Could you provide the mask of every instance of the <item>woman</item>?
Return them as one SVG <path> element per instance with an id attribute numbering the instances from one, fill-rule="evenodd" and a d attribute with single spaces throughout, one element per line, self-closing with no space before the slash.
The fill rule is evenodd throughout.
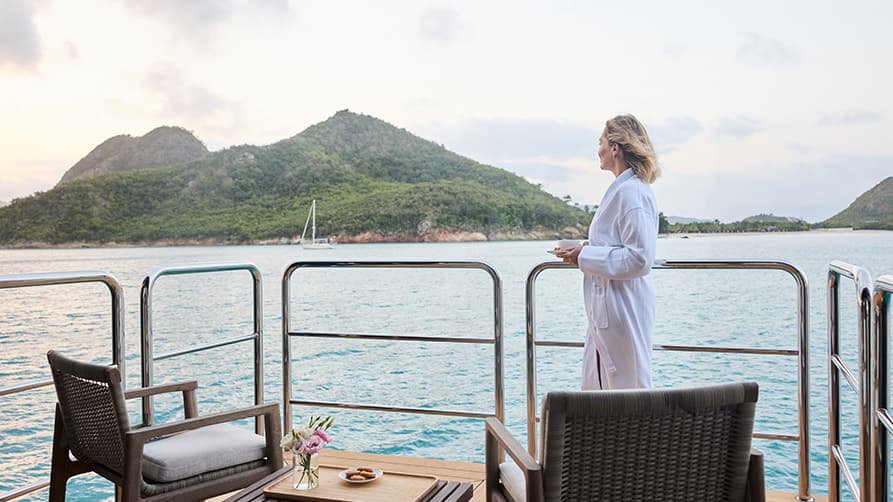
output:
<path id="1" fill-rule="evenodd" d="M 589 324 L 584 350 L 582 390 L 633 388 L 648 388 L 652 386 L 651 369 L 652 337 L 655 313 L 655 298 L 649 275 L 655 256 L 658 228 L 658 214 L 654 195 L 650 187 L 660 172 L 653 146 L 643 125 L 633 115 L 621 115 L 608 120 L 599 141 L 598 154 L 601 169 L 612 172 L 616 178 L 606 191 L 590 225 L 587 241 L 576 247 L 559 250 L 557 256 L 566 262 L 577 265 L 584 274 L 584 298 Z"/>

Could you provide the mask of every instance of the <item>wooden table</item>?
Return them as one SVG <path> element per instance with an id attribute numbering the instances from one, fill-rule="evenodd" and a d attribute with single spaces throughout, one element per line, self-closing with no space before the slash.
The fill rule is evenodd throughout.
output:
<path id="1" fill-rule="evenodd" d="M 360 465 L 373 465 L 385 471 L 391 471 L 430 475 L 435 477 L 439 480 L 436 488 L 424 498 L 422 502 L 484 502 L 485 470 L 483 465 L 464 462 L 447 461 L 333 450 L 327 449 L 320 453 L 320 464 L 351 466 Z M 226 499 L 225 502 L 273 502 L 278 499 L 268 498 L 264 493 L 263 489 L 290 472 L 291 466 L 289 465 Z"/>

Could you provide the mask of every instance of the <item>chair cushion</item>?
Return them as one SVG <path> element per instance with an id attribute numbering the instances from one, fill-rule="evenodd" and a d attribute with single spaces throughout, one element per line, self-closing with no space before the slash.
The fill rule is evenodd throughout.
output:
<path id="1" fill-rule="evenodd" d="M 237 477 L 241 477 L 243 481 L 232 488 L 219 490 L 219 494 L 242 488 L 270 474 L 271 470 L 267 464 L 267 460 L 258 460 L 253 462 L 214 471 L 206 472 L 198 475 L 167 483 L 152 483 L 143 478 L 141 485 L 141 494 L 143 498 L 168 493 L 190 487 L 195 487 L 200 484 L 209 484 L 217 485 L 216 481 L 230 481 Z M 244 477 L 247 472 L 249 477 Z"/>
<path id="2" fill-rule="evenodd" d="M 247 463 L 265 458 L 265 450 L 266 444 L 264 438 L 246 430 L 227 424 L 218 424 L 174 435 L 146 443 L 144 449 L 142 471 L 144 478 L 154 483 L 166 483 L 191 477 L 207 472 Z"/>
<path id="3" fill-rule="evenodd" d="M 504 462 L 499 465 L 499 479 L 508 494 L 514 502 L 524 502 L 527 500 L 526 495 L 526 484 L 522 470 L 514 462 Z"/>

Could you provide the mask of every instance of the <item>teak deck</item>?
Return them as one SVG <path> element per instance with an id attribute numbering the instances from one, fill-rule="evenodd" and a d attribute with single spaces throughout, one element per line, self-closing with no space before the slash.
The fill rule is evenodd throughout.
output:
<path id="1" fill-rule="evenodd" d="M 442 480 L 470 483 L 474 486 L 474 495 L 471 502 L 485 502 L 486 498 L 485 489 L 485 465 L 467 462 L 436 460 L 390 455 L 383 455 L 367 453 L 327 449 L 320 452 L 320 464 L 327 464 L 351 466 L 356 465 L 369 465 L 381 468 L 385 471 L 392 471 L 433 475 Z M 790 492 L 767 491 L 767 502 L 790 502 L 795 500 L 795 494 Z M 826 502 L 828 497 L 812 495 L 817 502 Z M 208 501 L 223 501 L 228 496 L 221 496 Z"/>

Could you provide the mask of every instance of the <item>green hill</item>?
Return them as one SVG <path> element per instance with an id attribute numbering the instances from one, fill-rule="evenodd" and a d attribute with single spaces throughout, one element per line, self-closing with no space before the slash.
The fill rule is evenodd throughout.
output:
<path id="1" fill-rule="evenodd" d="M 893 230 L 893 177 L 888 177 L 877 185 L 860 196 L 844 210 L 817 225 L 823 227 L 851 227 L 857 229 L 882 229 Z"/>
<path id="2" fill-rule="evenodd" d="M 318 201 L 317 235 L 335 235 L 342 241 L 356 239 L 396 241 L 434 240 L 442 232 L 475 232 L 492 239 L 583 235 L 592 215 L 569 205 L 509 172 L 468 159 L 375 118 L 343 111 L 295 136 L 267 146 L 242 145 L 211 153 L 192 161 L 170 166 L 119 171 L 64 183 L 51 190 L 12 201 L 9 206 L 0 208 L 0 243 L 7 245 L 35 243 L 184 241 L 245 242 L 299 237 L 312 198 Z"/>
<path id="3" fill-rule="evenodd" d="M 143 136 L 135 138 L 128 135 L 120 135 L 110 138 L 99 145 L 64 174 L 59 183 L 60 184 L 113 172 L 151 167 L 159 167 L 188 162 L 204 156 L 208 151 L 204 144 L 190 132 L 182 128 L 163 126 L 155 129 Z"/>
<path id="4" fill-rule="evenodd" d="M 801 218 L 782 216 L 777 216 L 773 214 L 761 214 L 763 213 L 744 218 L 741 222 L 751 223 L 755 223 L 759 222 L 764 223 L 806 223 Z"/>

